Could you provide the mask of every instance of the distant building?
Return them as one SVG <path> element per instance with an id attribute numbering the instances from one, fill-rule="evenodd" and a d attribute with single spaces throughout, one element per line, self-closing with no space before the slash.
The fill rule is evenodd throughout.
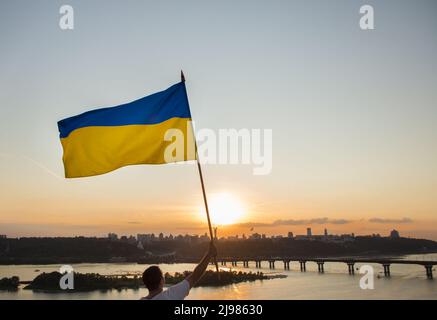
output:
<path id="1" fill-rule="evenodd" d="M 249 239 L 261 239 L 261 235 L 257 233 L 255 233 L 251 235 L 250 234 Z"/>
<path id="2" fill-rule="evenodd" d="M 324 230 L 324 236 L 327 237 L 328 236 L 328 232 L 326 228 Z"/>
<path id="3" fill-rule="evenodd" d="M 114 233 L 108 233 L 108 239 L 111 240 L 116 240 L 118 239 L 118 235 Z"/>
<path id="4" fill-rule="evenodd" d="M 0 239 L 7 239 L 7 235 L 0 235 Z"/>
<path id="5" fill-rule="evenodd" d="M 141 250 L 144 250 L 144 247 L 141 241 L 138 241 L 137 248 Z"/>
<path id="6" fill-rule="evenodd" d="M 206 234 L 208 233 L 205 233 L 201 236 L 200 236 L 199 240 L 202 242 L 208 242 L 210 240 L 208 235 Z"/>
<path id="7" fill-rule="evenodd" d="M 193 243 L 198 243 L 200 238 L 199 237 L 198 235 L 191 235 L 190 238 L 190 242 Z"/>
<path id="8" fill-rule="evenodd" d="M 354 233 L 350 234 L 343 234 L 340 236 L 343 242 L 348 242 L 355 241 L 355 237 Z"/>
<path id="9" fill-rule="evenodd" d="M 297 235 L 293 238 L 296 240 L 311 240 L 311 238 L 306 235 Z"/>
<path id="10" fill-rule="evenodd" d="M 398 231 L 394 229 L 390 232 L 390 238 L 400 238 L 400 235 Z"/>
<path id="11" fill-rule="evenodd" d="M 192 236 L 191 236 L 187 234 L 185 234 L 182 239 L 183 239 L 183 242 L 188 243 L 190 243 L 191 245 L 192 240 Z"/>
<path id="12" fill-rule="evenodd" d="M 311 228 L 307 228 L 307 236 L 310 237 L 312 236 L 312 232 Z"/>
<path id="13" fill-rule="evenodd" d="M 288 238 L 293 238 L 293 232 L 288 232 Z"/>
<path id="14" fill-rule="evenodd" d="M 143 242 L 143 243 L 151 241 L 151 234 L 137 234 L 137 241 Z"/>
<path id="15" fill-rule="evenodd" d="M 146 240 L 145 237 L 146 239 L 146 235 L 144 234 L 137 234 L 137 240 L 141 242 Z"/>

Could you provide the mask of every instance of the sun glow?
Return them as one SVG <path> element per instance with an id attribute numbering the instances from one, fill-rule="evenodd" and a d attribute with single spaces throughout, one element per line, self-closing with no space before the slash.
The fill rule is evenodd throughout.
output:
<path id="1" fill-rule="evenodd" d="M 244 215 L 244 209 L 240 202 L 237 198 L 232 195 L 228 193 L 219 193 L 213 194 L 208 198 L 208 203 L 210 214 L 212 224 L 217 225 L 224 225 L 233 224 L 239 222 Z M 203 218 L 205 214 L 204 210 L 202 210 Z"/>

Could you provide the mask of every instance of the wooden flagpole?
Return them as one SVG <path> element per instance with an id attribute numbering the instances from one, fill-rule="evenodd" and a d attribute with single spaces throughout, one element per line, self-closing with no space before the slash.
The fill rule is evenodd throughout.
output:
<path id="1" fill-rule="evenodd" d="M 201 166 L 198 155 L 197 146 L 197 142 L 195 136 L 194 137 L 195 147 L 195 151 L 197 166 L 199 174 L 201 185 L 203 197 L 206 212 L 209 231 L 212 244 L 214 241 L 214 236 L 210 218 L 209 211 L 209 210 L 203 178 Z M 214 257 L 214 264 L 215 264 L 218 277 L 220 277 L 219 273 L 219 269 L 216 257 Z M 181 69 L 181 81 L 185 83 L 185 77 L 183 72 Z M 194 127 L 192 126 L 193 136 L 194 134 Z M 188 96 L 187 99 L 188 101 Z"/>

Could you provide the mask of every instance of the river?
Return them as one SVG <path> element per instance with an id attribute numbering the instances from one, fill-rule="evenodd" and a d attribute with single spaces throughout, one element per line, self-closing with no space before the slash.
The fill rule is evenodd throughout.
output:
<path id="1" fill-rule="evenodd" d="M 289 270 L 283 270 L 283 263 L 278 261 L 274 270 L 268 269 L 268 263 L 264 262 L 261 269 L 256 269 L 253 262 L 247 269 L 241 266 L 233 267 L 234 270 L 251 271 L 261 271 L 267 274 L 285 274 L 286 278 L 241 283 L 222 287 L 201 287 L 192 289 L 188 299 L 228 299 L 232 300 L 241 299 L 437 299 L 437 279 L 431 280 L 427 279 L 424 266 L 415 265 L 391 265 L 391 278 L 384 277 L 382 265 L 370 264 L 375 268 L 374 289 L 361 290 L 360 283 L 361 275 L 358 270 L 361 264 L 356 264 L 357 271 L 354 276 L 348 275 L 346 263 L 325 263 L 325 273 L 319 274 L 315 263 L 307 262 L 307 272 L 301 273 L 298 262 L 292 262 Z M 7 291 L 0 291 L 0 300 L 13 299 L 99 299 L 105 300 L 116 299 L 131 299 L 135 300 L 148 294 L 146 288 L 84 292 L 46 293 L 23 290 L 21 285 L 19 290 L 11 292 Z M 143 271 L 148 265 L 126 263 L 100 263 L 96 264 L 72 264 L 74 270 L 81 273 L 123 274 Z M 59 271 L 60 265 L 9 265 L 0 267 L 0 278 L 4 277 L 19 276 L 21 281 L 32 280 L 40 273 L 45 272 Z M 160 264 L 162 271 L 173 273 L 177 271 L 192 270 L 195 264 Z M 406 255 L 402 259 L 437 261 L 437 254 Z M 434 267 L 434 276 L 437 278 L 437 273 Z"/>

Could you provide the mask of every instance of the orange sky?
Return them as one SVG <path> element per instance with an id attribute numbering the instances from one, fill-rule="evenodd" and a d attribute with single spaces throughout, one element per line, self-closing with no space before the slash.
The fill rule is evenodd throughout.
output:
<path id="1" fill-rule="evenodd" d="M 273 133 L 272 150 L 272 172 L 263 176 L 253 176 L 253 165 L 204 165 L 207 195 L 230 193 L 244 209 L 235 222 L 254 222 L 264 224 L 253 230 L 270 234 L 303 233 L 308 225 L 320 234 L 326 226 L 331 233 L 386 234 L 395 227 L 402 235 L 437 239 L 437 107 L 437 59 L 436 22 L 433 3 L 378 4 L 378 15 L 386 19 L 369 32 L 360 30 L 358 5 L 344 0 L 341 5 L 285 1 L 273 5 L 267 1 L 256 3 L 248 11 L 245 2 L 233 1 L 201 4 L 185 3 L 135 2 L 128 6 L 120 2 L 104 8 L 97 2 L 83 2 L 78 9 L 75 30 L 59 30 L 56 11 L 47 3 L 22 5 L 11 0 L 0 4 L 2 51 L 0 62 L 0 233 L 10 236 L 83 235 L 154 233 L 203 233 L 207 231 L 197 170 L 193 164 L 178 166 L 143 166 L 127 167 L 99 177 L 69 180 L 63 178 L 62 152 L 56 121 L 95 108 L 113 106 L 131 101 L 164 89 L 180 80 L 180 70 L 184 69 L 191 111 L 197 129 L 271 129 Z M 221 234 L 249 233 L 250 227 L 220 227 Z M 415 19 L 406 28 L 400 16 Z M 278 220 L 289 221 L 268 226 Z M 380 222 L 368 222 L 375 217 Z"/>

